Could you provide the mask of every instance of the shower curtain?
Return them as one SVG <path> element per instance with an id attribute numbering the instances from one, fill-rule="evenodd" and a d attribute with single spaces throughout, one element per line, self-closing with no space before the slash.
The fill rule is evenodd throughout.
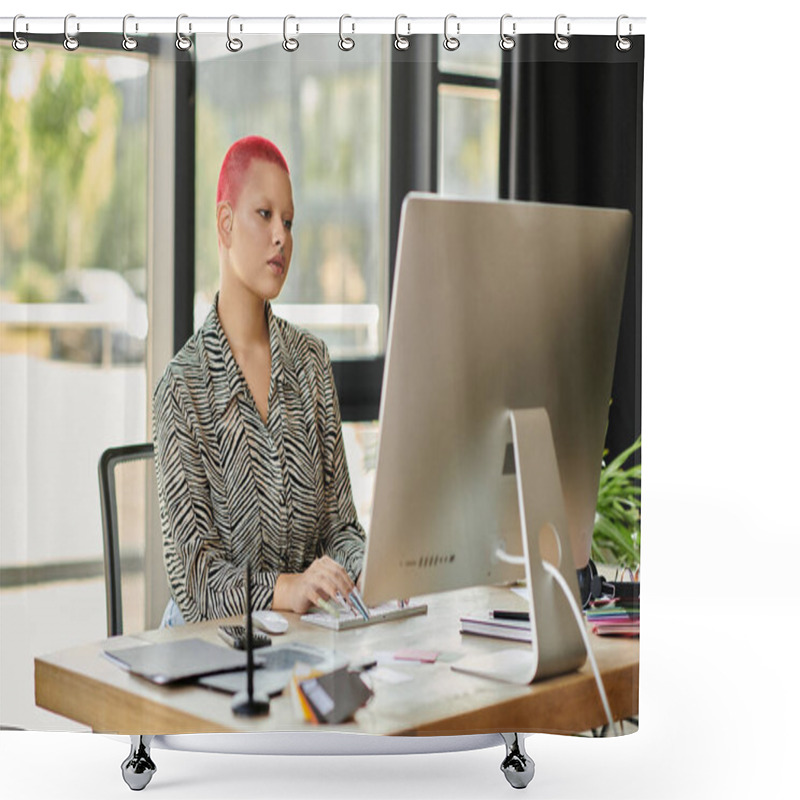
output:
<path id="1" fill-rule="evenodd" d="M 33 659 L 42 654 L 105 638 L 105 608 L 96 463 L 105 447 L 152 440 L 151 397 L 166 364 L 204 322 L 219 283 L 214 199 L 218 169 L 229 145 L 245 135 L 261 134 L 279 145 L 290 166 L 297 215 L 292 269 L 274 312 L 324 340 L 332 357 L 355 510 L 369 532 L 381 393 L 401 206 L 411 190 L 479 200 L 511 200 L 623 209 L 632 213 L 632 231 L 603 460 L 637 476 L 641 425 L 642 131 L 644 36 L 577 35 L 555 22 L 555 33 L 500 34 L 462 35 L 454 18 L 439 33 L 409 34 L 398 19 L 396 35 L 361 34 L 344 20 L 337 33 L 302 35 L 287 20 L 283 35 L 243 33 L 232 20 L 228 34 L 181 31 L 190 48 L 175 47 L 176 35 L 140 36 L 135 50 L 122 49 L 117 34 L 73 33 L 80 47 L 64 48 L 62 34 L 30 35 L 25 51 L 12 47 L 13 35 L 3 32 L 0 67 L 3 176 L 0 185 L 2 474 L 0 591 L 3 607 L 1 724 L 9 729 L 82 730 L 85 726 L 41 709 L 34 702 Z M 125 632 L 155 627 L 163 607 L 148 594 L 160 567 L 134 539 L 123 553 L 123 576 L 131 579 Z M 640 538 L 635 502 L 624 543 L 592 551 L 606 581 L 638 578 Z M 129 500 L 145 524 L 155 498 Z M 150 526 L 149 548 L 162 533 Z"/>

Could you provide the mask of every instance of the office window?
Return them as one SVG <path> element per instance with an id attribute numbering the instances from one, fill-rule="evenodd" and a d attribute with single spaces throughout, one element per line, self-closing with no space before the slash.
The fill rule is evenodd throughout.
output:
<path id="1" fill-rule="evenodd" d="M 500 79 L 502 62 L 502 52 L 498 46 L 499 36 L 489 35 L 469 35 L 461 38 L 461 45 L 454 51 L 449 51 L 441 47 L 438 48 L 438 65 L 441 72 L 453 75 L 459 75 L 473 78 L 477 77 L 495 80 Z"/>
<path id="2" fill-rule="evenodd" d="M 352 52 L 340 53 L 335 37 L 287 55 L 278 39 L 249 41 L 240 53 L 227 52 L 224 37 L 202 36 L 197 40 L 195 330 L 202 324 L 219 283 L 215 211 L 216 186 L 220 165 L 227 149 L 237 139 L 254 133 L 272 140 L 285 155 L 290 169 L 296 211 L 292 262 L 284 289 L 273 305 L 277 314 L 323 338 L 334 361 L 370 359 L 384 354 L 388 307 L 387 182 L 385 162 L 388 100 L 385 89 L 389 62 L 383 52 L 388 43 L 384 37 L 363 37 Z M 377 423 L 370 420 L 344 423 L 343 434 L 355 501 L 362 523 L 368 525 L 371 509 Z"/>
<path id="3" fill-rule="evenodd" d="M 0 358 L 0 603 L 2 610 L 2 725 L 49 728 L 49 715 L 33 706 L 33 658 L 35 654 L 104 636 L 106 628 L 97 462 L 106 447 L 145 439 L 146 408 L 145 345 L 148 332 L 146 289 L 149 64 L 147 54 L 119 55 L 119 45 L 105 53 L 82 42 L 78 53 L 39 43 L 21 56 L 4 43 L 0 52 Z"/>
<path id="4" fill-rule="evenodd" d="M 296 212 L 292 262 L 285 287 L 273 306 L 278 314 L 324 338 L 334 359 L 370 358 L 383 353 L 387 308 L 384 148 L 386 136 L 386 98 L 382 88 L 388 65 L 381 52 L 386 43 L 381 37 L 365 37 L 352 52 L 340 53 L 333 39 L 287 55 L 278 38 L 265 45 L 248 44 L 240 53 L 230 54 L 224 46 L 225 39 L 206 35 L 197 41 L 196 240 L 196 282 L 195 329 L 201 324 L 219 282 L 215 216 L 215 197 L 218 172 L 226 150 L 236 140 L 251 133 L 267 137 L 283 151 L 290 167 Z"/>
<path id="5" fill-rule="evenodd" d="M 464 38 L 458 50 L 450 52 L 441 47 L 438 59 L 438 158 L 437 191 L 442 194 L 494 200 L 499 194 L 500 112 L 500 94 L 499 83 L 502 60 L 496 36 L 470 36 Z"/>
<path id="6" fill-rule="evenodd" d="M 497 199 L 499 190 L 499 90 L 467 86 L 442 84 L 439 88 L 439 158 L 438 191 L 443 194 L 485 199 Z"/>

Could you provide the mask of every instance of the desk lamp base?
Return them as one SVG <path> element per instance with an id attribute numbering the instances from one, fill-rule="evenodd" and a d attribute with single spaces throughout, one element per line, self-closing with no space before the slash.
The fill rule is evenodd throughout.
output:
<path id="1" fill-rule="evenodd" d="M 234 695 L 231 705 L 232 712 L 239 716 L 254 717 L 268 714 L 270 709 L 269 695 L 256 693 L 251 697 L 246 690 Z"/>

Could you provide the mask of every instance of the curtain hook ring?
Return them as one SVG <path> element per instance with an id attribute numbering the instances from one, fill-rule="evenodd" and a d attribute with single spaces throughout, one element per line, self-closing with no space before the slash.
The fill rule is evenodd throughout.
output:
<path id="1" fill-rule="evenodd" d="M 122 47 L 127 51 L 131 51 L 137 48 L 138 44 L 137 40 L 129 36 L 127 32 L 127 23 L 129 19 L 135 19 L 134 15 L 128 14 L 123 17 L 122 28 Z"/>
<path id="2" fill-rule="evenodd" d="M 66 50 L 71 52 L 77 50 L 79 43 L 77 38 L 70 35 L 68 30 L 69 20 L 77 18 L 75 14 L 66 14 L 64 22 L 64 40 L 63 45 Z M 76 31 L 79 31 L 79 24 L 76 22 Z"/>
<path id="3" fill-rule="evenodd" d="M 572 25 L 567 21 L 567 32 L 566 37 L 561 35 L 558 30 L 559 24 L 559 20 L 568 18 L 567 15 L 560 14 L 555 17 L 554 28 L 554 36 L 555 34 L 554 47 L 560 51 L 564 51 L 568 49 L 570 45 L 569 37 L 571 33 L 570 29 Z"/>
<path id="4" fill-rule="evenodd" d="M 192 43 L 190 38 L 181 33 L 180 26 L 181 19 L 189 18 L 187 14 L 179 14 L 176 19 L 176 40 L 175 45 L 178 50 L 185 51 L 189 49 Z"/>
<path id="5" fill-rule="evenodd" d="M 240 18 L 236 15 L 232 15 L 228 17 L 227 24 L 227 37 L 226 48 L 231 52 L 237 52 L 241 50 L 243 46 L 243 43 L 241 39 L 232 37 L 231 32 L 231 25 L 232 21 Z M 241 32 L 241 25 L 240 30 Z"/>
<path id="6" fill-rule="evenodd" d="M 290 38 L 288 35 L 288 21 L 296 19 L 297 18 L 291 15 L 287 15 L 284 19 L 283 28 L 283 38 L 284 40 L 282 44 L 284 50 L 288 52 L 293 52 L 299 48 L 299 41 L 295 38 Z M 299 32 L 299 26 L 296 25 L 296 32 Z"/>
<path id="7" fill-rule="evenodd" d="M 504 32 L 504 28 L 505 20 L 512 18 L 512 14 L 504 14 L 500 20 L 500 40 L 499 45 L 502 50 L 509 51 L 513 49 L 515 45 L 515 39 Z M 516 34 L 516 23 L 512 21 L 512 34 Z"/>
<path id="8" fill-rule="evenodd" d="M 630 50 L 632 43 L 630 39 L 622 36 L 620 31 L 621 27 L 621 20 L 630 18 L 626 15 L 621 15 L 617 18 L 616 27 L 617 42 L 614 44 L 619 51 L 624 52 Z M 628 35 L 632 35 L 632 24 L 628 22 Z"/>
<path id="9" fill-rule="evenodd" d="M 17 24 L 19 19 L 25 19 L 24 15 L 19 14 L 14 17 L 12 30 L 13 32 L 13 37 L 12 46 L 18 53 L 26 50 L 29 44 L 28 40 L 20 36 L 17 30 Z M 26 31 L 27 29 L 27 22 L 26 24 Z"/>
<path id="10" fill-rule="evenodd" d="M 404 51 L 408 49 L 410 45 L 410 23 L 407 23 L 407 32 L 405 36 L 400 35 L 399 30 L 399 21 L 402 19 L 408 19 L 406 15 L 402 14 L 395 17 L 395 38 L 394 45 L 397 50 Z"/>
<path id="11" fill-rule="evenodd" d="M 352 19 L 351 15 L 345 14 L 340 17 L 339 24 L 339 40 L 338 45 L 341 50 L 345 51 L 349 51 L 353 49 L 355 45 L 354 39 L 350 37 L 345 37 L 343 34 L 343 24 L 345 19 Z M 351 33 L 355 33 L 355 24 L 351 22 Z"/>
<path id="12" fill-rule="evenodd" d="M 451 19 L 457 19 L 456 14 L 449 14 L 445 17 L 444 24 L 444 34 L 443 47 L 447 50 L 452 52 L 458 49 L 460 45 L 460 41 L 457 37 L 458 33 L 460 33 L 460 23 L 456 21 L 456 36 L 449 36 L 448 31 L 448 24 Z"/>

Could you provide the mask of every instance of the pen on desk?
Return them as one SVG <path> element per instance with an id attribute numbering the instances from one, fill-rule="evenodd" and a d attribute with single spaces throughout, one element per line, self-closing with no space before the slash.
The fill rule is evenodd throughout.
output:
<path id="1" fill-rule="evenodd" d="M 357 662 L 351 667 L 352 671 L 359 672 L 366 672 L 376 667 L 378 662 L 376 658 L 369 658 L 361 662 Z"/>
<path id="2" fill-rule="evenodd" d="M 520 621 L 530 621 L 529 612 L 525 611 L 495 610 L 491 612 L 493 619 L 517 620 Z"/>

